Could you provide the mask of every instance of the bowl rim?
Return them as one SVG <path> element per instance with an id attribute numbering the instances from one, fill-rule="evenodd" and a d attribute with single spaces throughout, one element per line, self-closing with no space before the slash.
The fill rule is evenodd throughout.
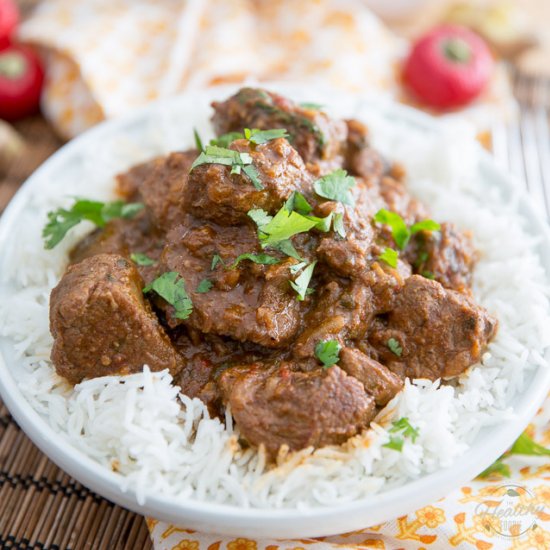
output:
<path id="1" fill-rule="evenodd" d="M 23 430 L 40 449 L 59 466 L 84 485 L 108 499 L 136 512 L 174 523 L 196 525 L 203 531 L 231 535 L 248 534 L 275 537 L 314 537 L 349 531 L 380 523 L 411 511 L 435 501 L 481 472 L 510 446 L 534 415 L 550 388 L 550 369 L 539 366 L 534 372 L 531 382 L 516 398 L 513 419 L 496 423 L 481 441 L 477 438 L 470 448 L 450 467 L 441 469 L 398 487 L 357 500 L 333 506 L 305 509 L 287 508 L 277 509 L 249 508 L 173 496 L 163 496 L 145 491 L 145 504 L 139 504 L 135 489 L 124 487 L 124 477 L 109 470 L 74 447 L 61 434 L 56 432 L 25 398 L 10 373 L 6 359 L 0 347 L 0 394 L 10 412 Z M 32 195 L 47 183 L 48 174 L 61 166 L 71 155 L 101 139 L 104 135 L 117 133 L 141 118 L 146 120 L 193 95 L 185 93 L 167 100 L 160 100 L 135 110 L 126 116 L 104 122 L 89 130 L 62 147 L 40 166 L 20 188 L 0 218 L 0 262 L 4 262 L 4 253 L 9 245 L 10 234 L 17 225 L 18 215 L 25 210 Z M 550 256 L 550 230 L 529 197 L 481 146 L 477 146 L 481 171 L 486 172 L 495 185 L 519 196 L 520 208 L 528 215 L 531 228 L 541 235 L 542 246 L 547 250 L 541 257 Z M 368 102 L 427 132 L 438 131 L 438 122 L 432 117 L 404 105 L 368 98 Z M 210 90 L 223 94 L 235 86 L 221 86 Z M 265 85 L 277 90 L 278 84 Z M 545 266 L 547 277 L 550 268 Z"/>

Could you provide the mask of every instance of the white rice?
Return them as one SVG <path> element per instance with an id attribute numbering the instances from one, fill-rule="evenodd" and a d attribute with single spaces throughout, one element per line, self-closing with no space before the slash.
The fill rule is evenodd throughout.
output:
<path id="1" fill-rule="evenodd" d="M 4 256 L 3 285 L 0 289 L 0 334 L 12 340 L 22 367 L 16 372 L 20 389 L 35 409 L 70 443 L 104 466 L 120 473 L 121 486 L 135 488 L 142 501 L 146 490 L 158 494 L 260 508 L 325 506 L 353 500 L 393 487 L 452 464 L 467 449 L 481 429 L 512 415 L 511 399 L 522 390 L 527 375 L 533 367 L 546 363 L 544 356 L 550 344 L 550 313 L 547 281 L 536 250 L 537 242 L 525 229 L 525 221 L 518 213 L 516 201 L 479 185 L 478 155 L 468 128 L 455 123 L 439 136 L 405 127 L 358 103 L 340 109 L 369 121 L 375 144 L 387 155 L 404 163 L 409 173 L 411 190 L 429 205 L 436 219 L 452 221 L 472 232 L 482 257 L 475 271 L 475 296 L 500 322 L 499 332 L 480 363 L 451 386 L 424 381 L 408 382 L 403 392 L 388 405 L 371 429 L 342 446 L 303 451 L 281 458 L 276 468 L 267 468 L 263 451 L 240 450 L 229 414 L 225 424 L 209 417 L 203 402 L 181 395 L 167 372 L 151 373 L 146 366 L 142 373 L 124 377 L 113 376 L 86 381 L 71 389 L 55 372 L 48 358 L 52 342 L 48 327 L 48 296 L 65 268 L 67 251 L 91 226 L 79 227 L 54 251 L 44 251 L 40 235 L 47 211 L 62 204 L 68 194 L 104 198 L 112 197 L 112 174 L 153 154 L 189 145 L 188 128 L 205 128 L 207 108 L 185 108 L 176 116 L 171 111 L 148 127 L 148 145 L 144 147 L 120 137 L 99 146 L 72 167 L 64 167 L 64 180 L 45 185 L 20 220 L 19 229 Z M 416 442 L 406 439 L 401 453 L 384 447 L 392 421 L 404 416 L 420 431 Z M 181 132 L 184 117 L 186 133 Z"/>

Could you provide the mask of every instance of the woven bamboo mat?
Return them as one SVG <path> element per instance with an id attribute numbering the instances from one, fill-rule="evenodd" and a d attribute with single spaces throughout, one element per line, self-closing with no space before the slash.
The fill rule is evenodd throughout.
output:
<path id="1" fill-rule="evenodd" d="M 59 550 L 66 549 L 148 549 L 152 547 L 146 525 L 143 518 L 106 500 L 84 487 L 50 461 L 21 431 L 0 399 L 0 548 Z M 27 147 L 24 154 L 12 165 L 7 173 L 0 175 L 0 213 L 29 174 L 61 145 L 43 119 L 35 116 L 20 123 L 16 127 L 26 140 Z"/>

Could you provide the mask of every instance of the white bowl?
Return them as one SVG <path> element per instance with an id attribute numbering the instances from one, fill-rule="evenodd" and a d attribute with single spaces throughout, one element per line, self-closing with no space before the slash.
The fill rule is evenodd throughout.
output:
<path id="1" fill-rule="evenodd" d="M 540 367 L 530 373 L 524 392 L 513 400 L 514 418 L 482 430 L 469 450 L 452 466 L 377 495 L 338 506 L 305 510 L 269 510 L 238 507 L 191 500 L 183 501 L 161 495 L 146 493 L 145 505 L 140 505 L 133 489 L 123 490 L 121 476 L 103 467 L 72 446 L 45 421 L 28 403 L 17 385 L 18 361 L 14 359 L 14 343 L 4 338 L 0 340 L 0 394 L 16 421 L 37 446 L 57 464 L 86 486 L 116 503 L 139 513 L 206 532 L 234 535 L 264 537 L 313 537 L 346 532 L 377 524 L 407 513 L 438 499 L 474 477 L 500 456 L 522 431 L 544 399 L 550 386 L 550 369 Z M 94 159 L 101 147 L 114 137 L 129 141 L 130 147 L 140 147 L 151 156 L 160 151 L 148 151 L 147 139 L 140 137 L 155 131 L 157 121 L 175 109 L 179 111 L 202 109 L 206 120 L 209 115 L 207 105 L 212 98 L 223 98 L 234 90 L 225 87 L 204 92 L 197 92 L 148 106 L 123 119 L 103 123 L 62 148 L 34 173 L 19 191 L 0 220 L 0 269 L 4 269 L 11 236 L 17 233 L 21 213 L 30 207 L 31 197 L 40 196 L 41 189 L 56 184 L 56 175 L 69 172 L 77 175 L 83 159 Z M 518 212 L 528 220 L 530 233 L 539 237 L 539 252 L 546 274 L 550 274 L 550 238 L 547 226 L 526 195 L 519 200 Z M 429 117 L 411 109 L 393 104 L 375 104 L 378 114 L 405 124 L 421 132 L 431 133 L 439 131 L 437 123 Z M 508 197 L 515 193 L 516 185 L 495 163 L 492 158 L 479 148 L 479 184 L 490 190 L 496 187 Z M 287 86 L 282 91 L 292 97 L 315 100 L 317 93 L 304 93 L 304 89 Z M 364 100 L 356 96 L 340 96 L 338 100 L 348 105 Z M 181 135 L 175 130 L 173 148 L 181 144 Z M 107 168 L 114 172 L 125 167 L 123 158 L 120 166 Z"/>

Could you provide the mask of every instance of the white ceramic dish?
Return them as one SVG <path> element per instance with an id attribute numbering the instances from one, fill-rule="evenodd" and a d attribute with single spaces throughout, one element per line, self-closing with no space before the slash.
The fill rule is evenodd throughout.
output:
<path id="1" fill-rule="evenodd" d="M 145 505 L 139 505 L 134 490 L 122 490 L 122 477 L 103 467 L 73 447 L 44 420 L 28 403 L 17 386 L 18 363 L 14 358 L 14 344 L 5 338 L 0 340 L 0 394 L 17 422 L 38 447 L 62 468 L 82 483 L 107 498 L 139 513 L 207 532 L 234 535 L 265 537 L 300 537 L 319 536 L 350 531 L 379 523 L 409 512 L 438 499 L 475 476 L 495 460 L 516 438 L 542 403 L 550 386 L 550 369 L 541 367 L 529 374 L 525 390 L 512 404 L 515 414 L 513 419 L 482 430 L 472 446 L 453 467 L 441 470 L 400 487 L 371 497 L 339 506 L 306 510 L 274 510 L 248 509 L 193 500 L 183 501 L 147 493 Z M 55 185 L 56 175 L 65 171 L 77 175 L 84 165 L 82 159 L 90 159 L 103 145 L 114 137 L 127 140 L 130 147 L 148 147 L 139 137 L 154 128 L 158 117 L 166 117 L 174 108 L 182 112 L 204 107 L 205 120 L 208 112 L 206 108 L 211 98 L 225 98 L 233 89 L 221 88 L 206 93 L 187 95 L 147 107 L 126 118 L 104 123 L 65 146 L 32 175 L 15 197 L 0 220 L 0 269 L 4 269 L 10 237 L 17 232 L 20 214 L 29 207 L 29 201 L 48 185 Z M 518 207 L 521 215 L 528 219 L 530 232 L 540 237 L 539 251 L 546 273 L 550 275 L 550 239 L 548 227 L 527 196 L 522 196 Z M 495 164 L 491 157 L 479 149 L 479 183 L 489 190 L 497 186 L 507 197 L 515 193 L 516 185 Z M 429 117 L 405 107 L 383 103 L 375 106 L 384 117 L 398 120 L 422 132 L 439 132 L 437 123 Z M 290 96 L 304 99 L 304 89 L 288 87 L 283 91 Z M 120 167 L 108 167 L 113 173 L 125 167 L 123 161 Z M 151 157 L 160 151 L 148 151 Z M 347 101 L 357 101 L 357 98 L 348 97 Z M 307 99 L 316 100 L 307 93 Z"/>

